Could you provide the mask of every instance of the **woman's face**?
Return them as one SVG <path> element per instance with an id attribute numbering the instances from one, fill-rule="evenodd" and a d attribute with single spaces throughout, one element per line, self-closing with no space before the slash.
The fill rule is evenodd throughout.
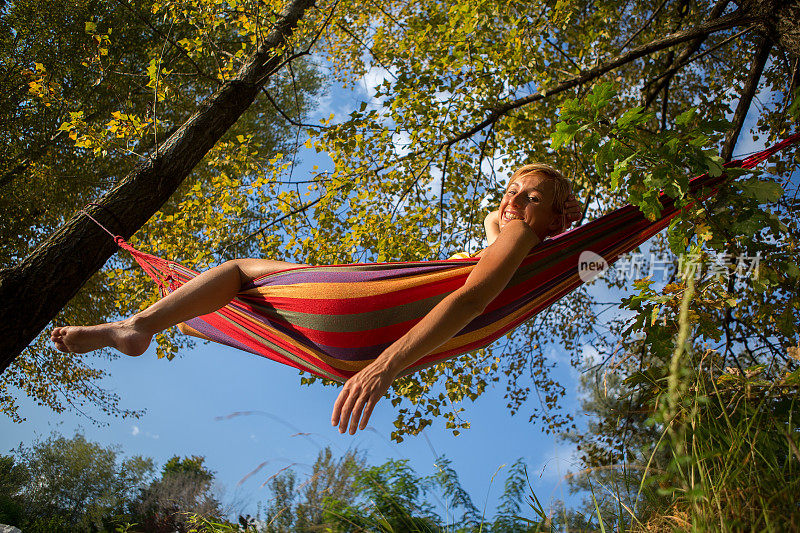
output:
<path id="1" fill-rule="evenodd" d="M 515 178 L 508 186 L 501 202 L 499 209 L 500 213 L 499 226 L 501 230 L 510 220 L 519 219 L 524 220 L 535 232 L 542 239 L 556 229 L 557 221 L 557 214 L 553 211 L 554 191 L 553 181 L 537 173 L 531 173 Z"/>

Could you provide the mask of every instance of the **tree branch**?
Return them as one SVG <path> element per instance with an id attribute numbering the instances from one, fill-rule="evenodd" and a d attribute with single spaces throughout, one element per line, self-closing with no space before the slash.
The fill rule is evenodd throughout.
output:
<path id="1" fill-rule="evenodd" d="M 41 144 L 33 148 L 26 154 L 20 158 L 16 158 L 18 163 L 0 177 L 0 188 L 5 186 L 22 176 L 25 171 L 34 163 L 44 156 L 49 150 L 67 135 L 67 131 L 58 130 Z M 88 122 L 92 121 L 100 115 L 96 111 L 89 114 L 84 120 Z"/>
<path id="2" fill-rule="evenodd" d="M 275 110 L 288 122 L 293 125 L 297 127 L 307 127 L 311 128 L 324 129 L 324 126 L 318 125 L 308 124 L 296 121 L 293 119 L 279 107 L 277 103 L 269 93 L 263 86 L 261 90 Z"/>
<path id="3" fill-rule="evenodd" d="M 620 47 L 619 52 L 621 52 L 642 32 L 649 27 L 652 22 L 658 15 L 664 7 L 669 0 L 663 0 L 656 10 L 655 9 L 651 16 L 639 30 L 638 30 Z"/>
<path id="4" fill-rule="evenodd" d="M 442 170 L 442 174 L 440 182 L 439 214 L 440 220 L 439 243 L 439 249 L 441 254 L 443 234 L 444 236 L 444 226 L 443 222 L 444 212 L 444 186 L 446 178 L 446 173 L 449 160 L 451 147 L 447 145 L 445 152 L 445 157 Z"/>
<path id="5" fill-rule="evenodd" d="M 676 62 L 672 63 L 672 67 L 665 71 L 655 78 L 644 84 L 645 91 L 657 83 L 665 79 L 670 80 L 676 73 L 687 65 L 707 55 L 711 54 L 728 43 L 738 38 L 742 35 L 753 30 L 755 27 L 754 25 L 746 28 L 731 36 L 708 49 L 694 56 L 688 58 L 682 62 Z M 717 56 L 711 55 L 714 59 L 724 64 L 725 61 Z M 651 100 L 647 102 L 648 106 L 653 101 Z"/>
<path id="6" fill-rule="evenodd" d="M 724 17 L 711 20 L 689 29 L 667 35 L 619 55 L 608 61 L 560 83 L 553 87 L 512 101 L 507 102 L 488 110 L 488 116 L 482 121 L 456 136 L 441 143 L 443 145 L 452 145 L 473 135 L 511 111 L 537 101 L 545 99 L 596 79 L 608 72 L 642 57 L 693 39 L 702 38 L 712 33 L 725 30 L 746 23 L 750 23 L 748 16 L 739 10 Z"/>
<path id="7" fill-rule="evenodd" d="M 721 154 L 722 159 L 726 162 L 730 161 L 738 138 L 754 96 L 755 96 L 764 68 L 772 47 L 772 41 L 767 37 L 761 39 L 756 52 L 754 55 L 752 64 L 733 117 L 733 129 L 727 132 Z"/>
<path id="8" fill-rule="evenodd" d="M 581 67 L 565 52 L 561 48 L 558 44 L 553 42 L 548 39 L 544 41 L 550 45 L 563 57 L 571 64 L 574 66 L 577 71 L 581 71 Z"/>
<path id="9" fill-rule="evenodd" d="M 709 34 L 703 34 L 692 40 L 684 49 L 672 63 L 673 67 L 668 69 L 669 75 L 657 78 L 659 81 L 653 85 L 646 91 L 644 101 L 644 106 L 648 107 L 661 91 L 666 84 L 670 81 L 675 72 L 682 67 L 674 68 L 675 65 L 682 65 L 697 51 Z M 724 11 L 730 0 L 720 0 L 712 9 L 706 21 L 708 23 L 718 20 Z"/>
<path id="10" fill-rule="evenodd" d="M 757 90 L 759 81 L 770 52 L 772 44 L 769 38 L 765 37 L 761 41 L 756 52 L 733 118 L 733 129 L 727 132 L 721 153 L 722 159 L 726 162 L 730 161 L 737 141 L 753 98 Z M 727 307 L 724 314 L 723 321 L 725 336 L 725 352 L 723 357 L 727 357 L 728 353 L 732 353 L 732 336 L 730 326 L 733 319 L 733 307 Z M 727 288 L 728 293 L 733 293 L 734 285 L 734 278 L 730 277 Z"/>
<path id="11" fill-rule="evenodd" d="M 219 85 L 220 80 L 204 71 L 200 66 L 189 54 L 186 50 L 167 35 L 165 35 L 157 28 L 145 17 L 144 17 L 125 0 L 116 0 L 117 3 L 128 11 L 141 22 L 150 28 L 154 35 L 162 38 L 171 44 L 174 49 L 178 50 L 183 57 L 188 60 L 190 64 L 194 67 L 198 75 Z"/>

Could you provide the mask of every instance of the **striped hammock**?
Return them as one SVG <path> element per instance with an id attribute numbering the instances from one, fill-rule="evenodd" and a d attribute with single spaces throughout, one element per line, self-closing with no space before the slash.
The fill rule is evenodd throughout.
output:
<path id="1" fill-rule="evenodd" d="M 464 284 L 478 258 L 428 261 L 312 266 L 292 268 L 257 278 L 226 306 L 213 313 L 187 321 L 188 331 L 197 336 L 257 354 L 324 378 L 342 382 L 367 365 L 387 347 L 405 333 L 447 295 Z M 663 210 L 659 219 L 648 221 L 636 207 L 628 205 L 534 247 L 505 288 L 482 313 L 445 344 L 407 368 L 403 375 L 488 345 L 550 305 L 580 285 L 579 258 L 584 251 L 594 252 L 611 264 L 667 226 L 679 211 L 670 199 L 662 195 Z M 177 288 L 195 276 L 196 272 L 173 261 L 165 260 L 137 250 L 117 236 L 117 244 L 130 252 L 143 268 L 159 285 L 162 295 Z M 800 140 L 799 133 L 774 146 L 728 166 L 752 168 L 780 149 Z M 726 178 L 704 175 L 691 180 L 691 188 L 697 196 L 705 198 L 713 194 Z"/>

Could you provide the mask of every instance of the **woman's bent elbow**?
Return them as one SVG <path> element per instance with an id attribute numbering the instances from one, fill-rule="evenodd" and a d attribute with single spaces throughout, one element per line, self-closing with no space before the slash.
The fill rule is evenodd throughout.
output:
<path id="1" fill-rule="evenodd" d="M 490 299 L 481 294 L 474 292 L 464 292 L 457 295 L 457 306 L 463 311 L 475 316 L 482 314 L 490 302 Z"/>

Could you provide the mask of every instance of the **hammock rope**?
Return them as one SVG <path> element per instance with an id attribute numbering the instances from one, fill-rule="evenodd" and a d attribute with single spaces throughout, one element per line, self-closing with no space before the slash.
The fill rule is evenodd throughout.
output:
<path id="1" fill-rule="evenodd" d="M 213 313 L 186 321 L 190 334 L 256 354 L 327 379 L 343 382 L 368 364 L 393 342 L 404 334 L 448 294 L 462 286 L 477 262 L 477 258 L 426 261 L 309 266 L 286 269 L 257 278 L 226 306 Z M 587 250 L 598 254 L 610 265 L 666 227 L 679 212 L 672 199 L 661 195 L 662 211 L 658 220 L 648 221 L 635 206 L 627 205 L 597 219 L 546 241 L 532 249 L 506 287 L 483 312 L 446 343 L 405 370 L 401 375 L 406 375 L 444 360 L 484 347 L 532 317 L 583 283 L 579 274 L 579 256 Z M 198 273 L 178 263 L 137 250 L 121 237 L 113 234 L 90 216 L 92 220 L 112 236 L 119 247 L 128 251 L 148 275 L 157 283 L 162 296 L 186 283 Z M 798 133 L 769 148 L 724 166 L 751 169 L 775 153 L 799 141 Z M 709 198 L 726 180 L 725 175 L 714 177 L 705 174 L 690 181 L 691 190 L 698 199 Z"/>

